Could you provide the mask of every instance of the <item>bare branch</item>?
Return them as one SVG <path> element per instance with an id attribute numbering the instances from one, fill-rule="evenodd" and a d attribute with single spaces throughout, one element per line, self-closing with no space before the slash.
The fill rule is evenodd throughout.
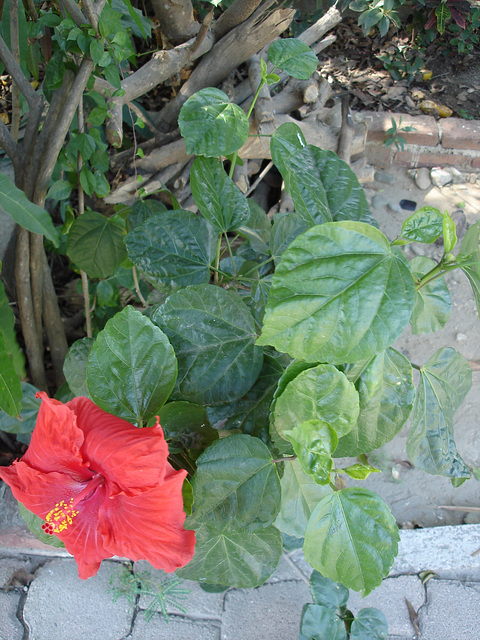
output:
<path id="1" fill-rule="evenodd" d="M 214 24 L 213 31 L 216 38 L 219 39 L 225 35 L 231 30 L 249 18 L 258 7 L 262 0 L 235 0 Z"/>
<path id="2" fill-rule="evenodd" d="M 213 8 L 205 17 L 198 33 L 193 44 L 191 45 L 190 50 L 192 54 L 199 48 L 205 37 L 211 24 L 214 13 Z"/>
<path id="3" fill-rule="evenodd" d="M 97 34 L 98 32 L 98 15 L 91 1 L 92 0 L 82 0 L 82 5 L 85 11 L 88 20 L 94 29 Z"/>
<path id="4" fill-rule="evenodd" d="M 80 27 L 89 23 L 87 19 L 79 7 L 74 0 L 60 0 L 60 3 L 69 14 L 72 19 L 78 27 Z"/>
<path id="5" fill-rule="evenodd" d="M 10 51 L 2 37 L 0 35 L 0 58 L 4 64 L 7 72 L 17 84 L 25 97 L 31 109 L 35 105 L 43 101 L 30 84 L 28 80 L 22 71 L 19 65 Z"/>
<path id="6" fill-rule="evenodd" d="M 11 135 L 7 127 L 1 119 L 0 122 L 0 144 L 7 154 L 13 163 L 15 157 L 18 152 L 18 147 L 15 141 Z"/>
<path id="7" fill-rule="evenodd" d="M 20 63 L 19 28 L 18 17 L 18 0 L 10 0 L 10 35 L 12 55 L 18 64 Z M 15 141 L 18 141 L 18 136 L 20 124 L 20 91 L 18 85 L 12 77 L 12 119 L 10 132 Z"/>

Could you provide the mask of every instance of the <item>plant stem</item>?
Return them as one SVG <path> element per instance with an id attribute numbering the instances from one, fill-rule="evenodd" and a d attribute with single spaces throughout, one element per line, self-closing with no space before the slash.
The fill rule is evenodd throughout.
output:
<path id="1" fill-rule="evenodd" d="M 226 232 L 224 232 L 224 236 L 227 244 L 228 252 L 230 256 L 234 272 L 235 279 L 236 277 L 237 279 L 238 274 L 235 263 L 234 258 L 228 236 Z"/>
<path id="2" fill-rule="evenodd" d="M 282 458 L 275 458 L 273 459 L 273 463 L 275 464 L 288 461 L 292 461 L 296 459 L 298 457 L 295 455 L 291 456 L 287 456 Z"/>
<path id="3" fill-rule="evenodd" d="M 140 301 L 145 307 L 148 307 L 148 304 L 144 298 L 141 292 L 138 279 L 137 271 L 135 266 L 133 266 L 132 271 L 134 282 L 135 290 Z"/>
<path id="4" fill-rule="evenodd" d="M 215 263 L 214 284 L 218 286 L 218 281 L 219 267 L 221 250 L 222 234 L 219 234 L 217 240 L 217 246 Z"/>

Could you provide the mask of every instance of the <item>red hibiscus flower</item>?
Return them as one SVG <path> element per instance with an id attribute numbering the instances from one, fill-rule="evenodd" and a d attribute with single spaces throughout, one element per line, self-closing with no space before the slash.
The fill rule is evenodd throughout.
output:
<path id="1" fill-rule="evenodd" d="M 37 395 L 43 399 L 29 448 L 23 458 L 8 468 L 0 468 L 0 478 L 9 484 L 15 497 L 28 509 L 46 521 L 43 530 L 60 538 L 77 562 L 80 579 L 85 579 L 96 574 L 102 560 L 117 555 L 135 560 L 146 559 L 156 568 L 171 572 L 189 562 L 193 556 L 195 540 L 194 532 L 183 529 L 185 517 L 183 510 L 182 485 L 187 471 L 177 471 L 167 462 L 168 448 L 158 421 L 156 427 L 139 429 L 127 422 L 103 411 L 87 398 L 80 397 L 63 404 L 42 392 Z"/>

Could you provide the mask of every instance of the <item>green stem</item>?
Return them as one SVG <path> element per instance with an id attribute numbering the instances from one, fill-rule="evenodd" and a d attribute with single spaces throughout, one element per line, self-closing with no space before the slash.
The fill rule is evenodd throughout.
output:
<path id="1" fill-rule="evenodd" d="M 262 78 L 251 105 L 247 114 L 247 119 L 249 119 L 253 110 L 261 89 L 266 83 L 264 79 Z M 238 151 L 234 153 L 231 164 L 229 175 L 230 178 L 232 178 L 238 155 Z"/>
<path id="2" fill-rule="evenodd" d="M 215 263 L 214 284 L 218 286 L 218 281 L 219 267 L 221 248 L 222 234 L 219 234 L 217 239 L 217 243 L 216 256 Z"/>
<path id="3" fill-rule="evenodd" d="M 228 252 L 230 256 L 234 272 L 235 279 L 236 277 L 237 279 L 238 274 L 235 263 L 234 258 L 231 247 L 230 242 L 228 238 L 228 236 L 226 232 L 224 232 L 224 236 L 227 244 Z"/>
<path id="4" fill-rule="evenodd" d="M 411 366 L 415 369 L 419 371 L 423 368 L 422 367 L 418 365 L 417 365 L 414 363 L 410 362 Z"/>
<path id="5" fill-rule="evenodd" d="M 273 463 L 275 464 L 288 461 L 292 461 L 296 459 L 298 457 L 295 455 L 291 456 L 289 456 L 281 458 L 275 458 L 273 459 Z"/>

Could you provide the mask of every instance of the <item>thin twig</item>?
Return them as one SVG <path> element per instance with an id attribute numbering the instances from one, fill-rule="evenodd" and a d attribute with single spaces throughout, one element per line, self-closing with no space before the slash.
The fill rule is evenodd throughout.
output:
<path id="1" fill-rule="evenodd" d="M 273 166 L 273 162 L 271 161 L 270 161 L 258 176 L 254 183 L 250 186 L 245 195 L 247 197 L 254 191 L 265 176 L 270 170 Z"/>
<path id="2" fill-rule="evenodd" d="M 147 302 L 144 298 L 142 294 L 140 289 L 139 284 L 136 268 L 137 267 L 133 266 L 132 271 L 134 281 L 135 289 L 135 290 L 140 301 L 145 307 L 149 307 Z"/>
<path id="3" fill-rule="evenodd" d="M 17 63 L 20 64 L 19 28 L 18 21 L 18 0 L 10 0 L 10 32 L 11 48 L 12 54 Z M 20 122 L 20 90 L 14 78 L 12 78 L 12 109 L 11 134 L 14 140 L 17 141 L 18 137 Z"/>
<path id="4" fill-rule="evenodd" d="M 480 512 L 480 507 L 466 506 L 455 506 L 437 505 L 435 508 L 453 511 L 457 511 L 461 512 L 465 511 L 472 512 Z"/>
<path id="5" fill-rule="evenodd" d="M 205 38 L 208 31 L 213 18 L 214 12 L 213 8 L 205 17 L 203 21 L 200 29 L 193 43 L 190 47 L 190 51 L 193 53 L 199 48 Z"/>

